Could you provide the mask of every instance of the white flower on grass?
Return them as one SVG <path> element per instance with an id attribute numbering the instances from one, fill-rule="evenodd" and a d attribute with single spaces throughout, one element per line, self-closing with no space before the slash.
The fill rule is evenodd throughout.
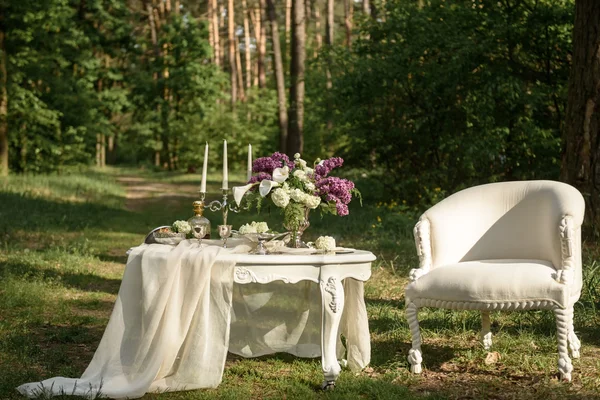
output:
<path id="1" fill-rule="evenodd" d="M 305 198 L 303 203 L 309 208 L 311 209 L 315 209 L 319 206 L 321 202 L 321 198 L 317 196 L 315 196 L 307 195 Z"/>
<path id="2" fill-rule="evenodd" d="M 329 251 L 333 251 L 336 247 L 336 243 L 334 238 L 330 236 L 320 236 L 315 242 L 315 247 L 320 250 Z"/>
<path id="3" fill-rule="evenodd" d="M 290 200 L 290 196 L 284 189 L 278 188 L 271 194 L 271 199 L 276 207 L 284 208 L 289 204 Z"/>
<path id="4" fill-rule="evenodd" d="M 173 223 L 172 227 L 172 231 L 178 233 L 182 233 L 186 234 L 190 233 L 192 229 L 190 225 L 187 221 L 183 220 L 178 220 Z"/>

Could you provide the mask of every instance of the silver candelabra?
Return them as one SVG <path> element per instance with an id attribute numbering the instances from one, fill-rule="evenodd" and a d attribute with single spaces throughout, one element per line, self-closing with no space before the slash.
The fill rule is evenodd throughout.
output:
<path id="1" fill-rule="evenodd" d="M 245 210 L 249 209 L 249 206 L 240 208 L 239 206 L 234 203 L 228 202 L 229 189 L 222 188 L 222 201 L 214 200 L 207 204 L 208 209 L 213 212 L 222 211 L 223 219 L 223 224 L 217 226 L 219 235 L 223 241 L 223 247 L 226 247 L 227 239 L 231 236 L 232 226 L 227 224 L 227 220 L 229 211 L 236 213 L 239 213 L 242 209 Z M 206 192 L 199 192 L 201 201 L 204 202 L 206 196 Z"/>

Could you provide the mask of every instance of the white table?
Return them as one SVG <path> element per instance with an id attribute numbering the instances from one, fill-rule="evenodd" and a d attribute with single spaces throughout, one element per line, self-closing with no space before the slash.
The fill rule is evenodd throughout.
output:
<path id="1" fill-rule="evenodd" d="M 285 254 L 255 255 L 251 254 L 231 254 L 224 257 L 236 262 L 234 273 L 234 282 L 239 284 L 258 283 L 264 284 L 275 281 L 281 281 L 292 284 L 305 280 L 316 282 L 320 286 L 322 308 L 321 337 L 322 368 L 324 373 L 324 388 L 332 387 L 340 373 L 341 369 L 336 354 L 336 346 L 339 326 L 344 305 L 344 297 L 343 279 L 350 278 L 364 282 L 371 276 L 371 264 L 376 258 L 370 251 L 352 250 L 352 252 L 341 254 Z M 364 303 L 364 298 L 359 300 Z"/>

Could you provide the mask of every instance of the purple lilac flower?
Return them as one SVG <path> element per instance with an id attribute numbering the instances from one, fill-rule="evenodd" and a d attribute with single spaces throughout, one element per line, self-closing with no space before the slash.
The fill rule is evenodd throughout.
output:
<path id="1" fill-rule="evenodd" d="M 265 179 L 270 180 L 272 180 L 272 175 L 268 173 L 264 172 L 260 172 L 256 175 L 253 175 L 248 182 L 249 183 L 253 183 L 260 182 Z"/>
<path id="2" fill-rule="evenodd" d="M 317 180 L 316 185 L 318 191 L 318 195 L 322 197 L 327 201 L 332 201 L 336 203 L 336 208 L 337 214 L 341 216 L 348 215 L 348 209 L 347 204 L 351 201 L 352 195 L 351 191 L 355 186 L 353 182 L 342 178 L 334 177 L 328 177 Z"/>
<path id="3" fill-rule="evenodd" d="M 288 156 L 279 152 L 276 152 L 272 154 L 270 158 L 275 161 L 278 165 L 276 168 L 285 166 L 286 164 L 290 169 L 290 170 L 294 168 L 294 162 L 290 160 Z"/>
<path id="4" fill-rule="evenodd" d="M 340 157 L 333 157 L 323 161 L 322 165 L 317 165 L 314 170 L 315 174 L 316 175 L 322 178 L 326 177 L 334 168 L 343 166 L 343 159 Z"/>
<path id="5" fill-rule="evenodd" d="M 347 205 L 345 204 L 340 203 L 336 203 L 336 209 L 337 215 L 341 216 L 345 216 L 349 214 L 349 210 Z"/>
<path id="6" fill-rule="evenodd" d="M 279 152 L 275 152 L 272 156 L 266 157 L 261 157 L 254 160 L 253 165 L 252 171 L 255 173 L 266 173 L 272 175 L 274 169 L 282 167 L 287 164 L 291 170 L 294 166 L 293 162 L 290 161 L 288 156 Z"/>

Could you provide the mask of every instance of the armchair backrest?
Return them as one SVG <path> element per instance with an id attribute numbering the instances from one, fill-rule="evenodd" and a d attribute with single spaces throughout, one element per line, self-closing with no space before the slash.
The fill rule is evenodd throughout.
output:
<path id="1" fill-rule="evenodd" d="M 562 263 L 561 243 L 559 228 L 561 221 L 565 216 L 570 215 L 574 224 L 575 244 L 574 255 L 581 265 L 580 240 L 585 203 L 579 191 L 570 185 L 553 181 L 521 181 L 488 184 L 469 188 L 451 195 L 425 212 L 422 217 L 429 219 L 432 260 L 432 267 L 464 261 L 491 259 L 536 259 L 550 261 L 558 269 Z"/>

